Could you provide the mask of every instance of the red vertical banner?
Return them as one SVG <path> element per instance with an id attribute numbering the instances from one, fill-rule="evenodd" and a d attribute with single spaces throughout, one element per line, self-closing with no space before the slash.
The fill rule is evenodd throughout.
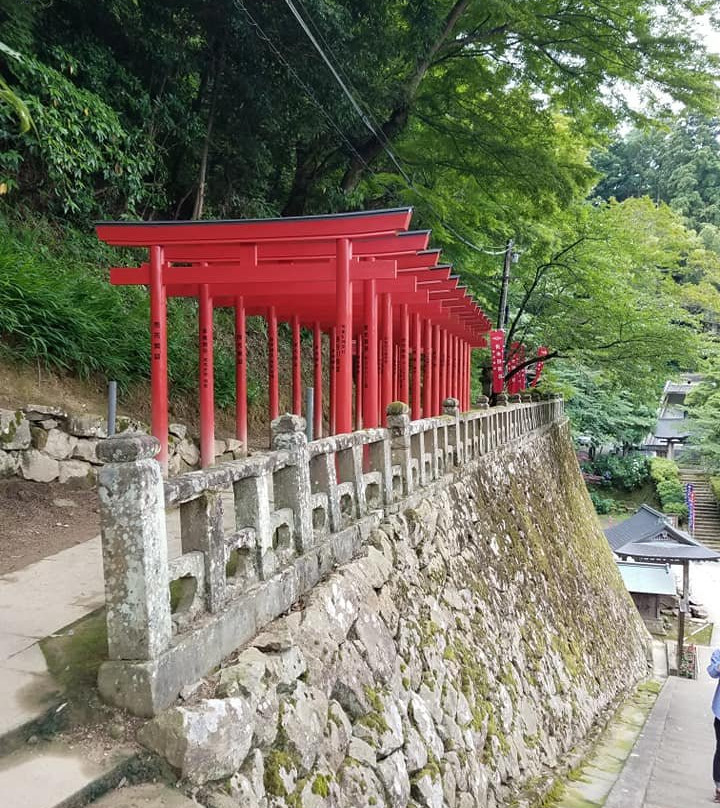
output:
<path id="1" fill-rule="evenodd" d="M 536 365 L 535 376 L 531 386 L 535 387 L 539 381 L 541 376 L 544 365 L 544 362 L 542 358 L 540 358 Z M 537 350 L 537 357 L 545 357 L 548 353 L 548 349 L 544 346 L 539 346 Z"/>
<path id="2" fill-rule="evenodd" d="M 505 341 L 505 335 L 504 330 L 490 330 L 490 337 L 491 362 L 492 372 L 492 393 L 497 394 L 503 392 L 504 385 L 505 365 L 505 353 L 504 349 Z"/>
<path id="3" fill-rule="evenodd" d="M 511 374 L 519 364 L 519 352 L 520 344 L 517 342 L 511 342 L 507 365 L 507 375 Z M 518 392 L 518 374 L 514 374 L 508 379 L 507 388 L 509 394 L 514 394 Z"/>
<path id="4" fill-rule="evenodd" d="M 516 375 L 518 380 L 516 392 L 524 391 L 527 387 L 527 368 L 523 367 Z M 518 353 L 517 366 L 522 365 L 526 359 L 526 352 L 525 345 L 521 344 L 518 349 Z"/>

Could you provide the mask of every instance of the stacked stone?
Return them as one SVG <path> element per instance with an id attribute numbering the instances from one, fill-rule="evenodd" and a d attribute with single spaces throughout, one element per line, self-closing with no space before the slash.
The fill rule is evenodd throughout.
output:
<path id="1" fill-rule="evenodd" d="M 103 464 L 97 453 L 98 443 L 107 437 L 107 422 L 102 416 L 90 414 L 72 414 L 51 406 L 31 404 L 19 410 L 0 409 L 0 478 L 18 476 L 30 481 L 68 483 L 80 487 L 94 486 L 97 467 Z M 200 456 L 197 444 L 187 433 L 187 426 L 180 424 L 170 424 L 170 454 L 169 469 L 171 476 L 199 468 Z M 216 461 L 232 460 L 244 456 L 242 442 L 232 439 L 215 441 Z M 127 418 L 118 418 L 117 432 L 130 431 L 150 432 L 147 424 Z"/>
<path id="2" fill-rule="evenodd" d="M 596 718 L 645 673 L 645 632 L 625 593 L 617 585 L 617 571 L 580 485 L 557 484 L 571 458 L 570 442 L 546 438 L 491 459 L 477 476 L 461 475 L 414 506 L 386 519 L 371 536 L 366 556 L 345 565 L 312 590 L 300 609 L 278 619 L 204 682 L 198 696 L 185 689 L 185 702 L 166 710 L 142 728 L 140 739 L 196 785 L 192 790 L 208 808 L 304 808 L 367 806 L 394 808 L 482 808 L 527 803 L 526 789 L 544 781 L 586 734 Z"/>

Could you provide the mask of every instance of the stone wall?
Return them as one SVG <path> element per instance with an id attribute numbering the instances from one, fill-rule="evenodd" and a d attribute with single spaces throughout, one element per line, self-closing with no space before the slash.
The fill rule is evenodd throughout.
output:
<path id="1" fill-rule="evenodd" d="M 182 698 L 143 727 L 139 738 L 167 759 L 189 783 L 199 804 L 212 808 L 307 808 L 364 806 L 478 808 L 531 804 L 524 800 L 587 734 L 596 718 L 645 674 L 647 634 L 618 573 L 583 485 L 564 420 L 554 417 L 522 431 L 499 431 L 505 440 L 476 444 L 473 452 L 466 441 L 451 463 L 391 498 L 359 547 L 359 556 L 336 568 L 278 619 L 271 622 L 198 684 L 182 689 Z M 406 479 L 413 480 L 411 444 L 408 440 Z M 505 411 L 493 414 L 496 423 L 512 426 Z M 396 468 L 401 441 L 396 434 L 392 466 Z"/>
<path id="2" fill-rule="evenodd" d="M 97 453 L 98 444 L 107 437 L 107 422 L 103 416 L 83 413 L 73 414 L 51 406 L 32 404 L 18 410 L 0 409 L 0 478 L 18 476 L 31 481 L 68 483 L 78 486 L 91 486 L 95 483 L 97 467 L 103 464 Z M 181 474 L 199 467 L 200 456 L 197 442 L 190 437 L 184 424 L 170 424 L 169 471 L 171 475 Z M 216 440 L 215 452 L 218 460 L 234 459 L 244 454 L 240 440 Z M 149 432 L 148 426 L 136 420 L 118 417 L 117 432 Z"/>

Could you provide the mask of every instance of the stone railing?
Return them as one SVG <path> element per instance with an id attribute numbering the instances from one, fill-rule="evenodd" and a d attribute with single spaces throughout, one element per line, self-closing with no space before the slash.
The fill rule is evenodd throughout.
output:
<path id="1" fill-rule="evenodd" d="M 351 559 L 386 513 L 406 508 L 408 499 L 452 472 L 505 444 L 563 418 L 563 402 L 558 397 L 533 403 L 529 396 L 515 396 L 501 406 L 459 413 L 456 399 L 446 399 L 443 416 L 411 422 L 405 404 L 389 405 L 387 429 L 369 429 L 306 443 L 303 418 L 286 414 L 273 422 L 273 451 L 163 481 L 155 456 L 160 445 L 154 438 L 141 434 L 116 436 L 97 447 L 104 464 L 98 471 L 106 594 L 109 660 L 101 666 L 98 688 L 106 699 L 139 715 L 151 715 L 171 703 L 186 684 L 196 681 L 269 622 L 286 611 L 334 567 Z M 165 509 L 179 507 L 181 555 L 169 560 Z"/>

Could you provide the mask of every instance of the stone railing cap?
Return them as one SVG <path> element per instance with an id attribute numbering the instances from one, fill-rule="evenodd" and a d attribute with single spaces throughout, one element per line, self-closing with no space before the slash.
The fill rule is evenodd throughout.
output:
<path id="1" fill-rule="evenodd" d="M 410 407 L 405 403 L 401 401 L 395 401 L 388 404 L 386 409 L 387 415 L 394 416 L 410 414 Z"/>
<path id="2" fill-rule="evenodd" d="M 99 459 L 106 463 L 127 463 L 139 460 L 154 458 L 160 450 L 160 443 L 158 439 L 152 436 L 141 433 L 126 432 L 106 439 L 98 443 L 96 452 Z"/>
<path id="3" fill-rule="evenodd" d="M 302 416 L 286 413 L 274 419 L 271 424 L 272 435 L 273 434 L 300 432 L 304 432 L 306 427 L 306 420 Z"/>

